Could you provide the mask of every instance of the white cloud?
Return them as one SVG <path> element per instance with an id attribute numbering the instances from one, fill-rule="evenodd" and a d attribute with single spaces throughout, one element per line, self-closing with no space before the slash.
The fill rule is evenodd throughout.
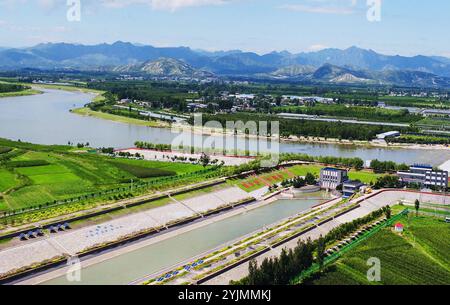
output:
<path id="1" fill-rule="evenodd" d="M 140 4 L 144 4 L 149 5 L 153 9 L 157 10 L 161 10 L 176 11 L 176 10 L 188 7 L 193 7 L 213 5 L 219 5 L 224 4 L 230 2 L 230 0 L 101 0 L 102 5 L 107 7 L 116 8 L 120 8 L 125 7 L 131 5 Z"/>
<path id="2" fill-rule="evenodd" d="M 287 4 L 280 6 L 280 8 L 288 10 L 306 13 L 326 14 L 330 14 L 347 15 L 355 13 L 355 9 L 357 8 L 358 4 L 358 0 L 307 0 L 302 4 Z"/>
<path id="3" fill-rule="evenodd" d="M 310 51 L 314 51 L 312 52 L 319 51 L 325 49 L 329 48 L 328 47 L 328 46 L 321 44 L 315 44 L 308 47 L 309 52 Z"/>
<path id="4" fill-rule="evenodd" d="M 293 11 L 308 13 L 330 14 L 335 14 L 346 15 L 353 14 L 354 12 L 353 8 L 342 7 L 320 6 L 314 6 L 298 4 L 289 4 L 281 6 L 281 8 Z"/>
<path id="5" fill-rule="evenodd" d="M 147 5 L 156 10 L 176 11 L 183 8 L 204 6 L 219 5 L 228 3 L 235 0 L 80 0 L 83 6 L 95 4 L 100 4 L 105 7 L 112 8 L 123 8 L 132 5 Z M 66 1 L 56 0 L 37 0 L 37 4 L 42 8 L 47 10 L 56 8 L 65 5 Z M 9 6 L 24 5 L 31 0 L 0 0 L 0 6 Z"/>

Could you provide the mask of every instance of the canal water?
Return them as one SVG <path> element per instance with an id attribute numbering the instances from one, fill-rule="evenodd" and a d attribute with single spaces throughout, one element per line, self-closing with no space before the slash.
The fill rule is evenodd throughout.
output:
<path id="1" fill-rule="evenodd" d="M 85 93 L 54 90 L 45 90 L 44 94 L 31 96 L 4 98 L 0 99 L 0 137 L 42 144 L 90 143 L 92 147 L 107 147 L 124 148 L 133 147 L 136 140 L 165 144 L 170 144 L 175 138 L 179 138 L 179 134 L 172 133 L 170 129 L 155 128 L 119 123 L 91 117 L 85 117 L 70 113 L 70 109 L 81 107 L 91 101 L 93 95 Z M 434 165 L 439 165 L 450 159 L 450 150 L 423 150 L 359 147 L 328 144 L 281 143 L 278 149 L 282 152 L 302 153 L 317 156 L 359 157 L 365 161 L 375 159 L 411 163 L 430 163 Z M 251 139 L 235 138 L 230 136 L 226 138 L 226 145 L 236 145 L 241 151 L 243 147 L 255 147 L 256 140 Z M 206 137 L 184 133 L 182 138 L 185 143 L 201 143 L 206 140 Z M 216 147 L 222 147 L 219 140 Z M 260 147 L 262 152 L 266 148 Z"/>
<path id="2" fill-rule="evenodd" d="M 280 200 L 273 203 L 208 225 L 179 235 L 174 237 L 119 256 L 83 269 L 81 275 L 82 281 L 77 283 L 71 283 L 67 281 L 65 276 L 43 283 L 45 285 L 69 285 L 73 284 L 84 285 L 109 284 L 126 284 L 182 262 L 199 255 L 226 243 L 237 239 L 281 220 L 297 214 L 310 208 L 315 205 L 329 199 L 325 193 L 305 194 L 304 200 L 299 199 L 293 200 Z"/>

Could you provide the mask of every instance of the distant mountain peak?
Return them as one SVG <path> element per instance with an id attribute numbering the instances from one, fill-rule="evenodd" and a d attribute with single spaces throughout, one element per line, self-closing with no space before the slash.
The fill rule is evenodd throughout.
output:
<path id="1" fill-rule="evenodd" d="M 172 58 L 161 57 L 160 59 L 147 61 L 142 63 L 126 65 L 117 67 L 113 69 L 114 72 L 125 73 L 144 73 L 152 76 L 167 77 L 201 77 L 210 76 L 213 74 L 195 69 L 184 61 Z"/>
<path id="2" fill-rule="evenodd" d="M 64 43 L 44 43 L 30 48 L 10 48 L 0 49 L 0 70 L 35 69 L 43 69 L 104 70 L 118 69 L 139 71 L 137 65 L 148 64 L 148 70 L 164 70 L 173 75 L 196 75 L 210 71 L 218 75 L 243 76 L 259 77 L 261 75 L 286 78 L 301 79 L 307 75 L 312 78 L 310 74 L 316 73 L 317 79 L 358 81 L 358 79 L 375 78 L 385 79 L 387 76 L 394 83 L 399 82 L 404 85 L 410 84 L 435 84 L 426 80 L 434 78 L 436 84 L 446 84 L 446 77 L 450 77 L 450 59 L 443 57 L 432 57 L 420 55 L 409 57 L 397 55 L 393 56 L 380 54 L 372 50 L 367 50 L 354 45 L 346 49 L 329 48 L 314 52 L 305 52 L 297 54 L 292 54 L 287 51 L 276 51 L 261 55 L 251 52 L 244 52 L 240 50 L 220 51 L 212 51 L 193 50 L 188 47 L 155 47 L 147 45 L 140 45 L 122 41 L 117 41 L 111 44 L 88 45 Z M 159 62 L 160 67 L 154 62 Z"/>

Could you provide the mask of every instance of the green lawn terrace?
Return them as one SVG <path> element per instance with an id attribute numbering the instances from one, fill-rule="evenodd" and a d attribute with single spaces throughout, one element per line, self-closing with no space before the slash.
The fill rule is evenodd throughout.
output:
<path id="1" fill-rule="evenodd" d="M 87 194 L 124 187 L 130 187 L 131 183 L 146 182 L 166 177 L 176 177 L 205 170 L 204 166 L 169 162 L 120 159 L 113 158 L 87 153 L 72 153 L 69 149 L 59 150 L 53 150 L 45 147 L 47 151 L 42 151 L 42 147 L 30 145 L 27 149 L 21 144 L 0 155 L 3 159 L 0 164 L 0 212 L 16 211 L 56 201 L 79 197 Z M 0 147 L 4 147 L 1 142 Z"/>
<path id="2" fill-rule="evenodd" d="M 296 177 L 304 177 L 309 173 L 313 174 L 317 177 L 319 177 L 321 169 L 326 166 L 318 164 L 307 164 L 303 165 L 296 165 L 288 167 L 288 166 L 277 169 L 270 172 L 259 175 L 253 175 L 240 179 L 233 179 L 228 182 L 235 185 L 247 192 L 251 192 L 280 183 L 285 180 L 292 179 Z M 348 173 L 351 180 L 358 180 L 366 184 L 375 183 L 378 177 L 382 177 L 382 174 L 376 174 L 371 171 L 365 170 L 360 171 L 352 170 Z"/>
<path id="3" fill-rule="evenodd" d="M 399 221 L 404 227 L 403 233 L 395 232 L 393 227 L 386 228 L 371 237 L 347 253 L 334 264 L 326 268 L 324 272 L 305 283 L 311 285 L 433 285 L 450 285 L 450 240 L 450 225 L 444 221 L 442 217 L 436 218 L 420 214 L 417 218 L 414 212 L 410 212 L 409 216 L 405 216 Z M 366 275 L 369 268 L 367 264 L 368 259 L 374 257 L 379 258 L 381 262 L 381 282 L 369 282 Z"/>

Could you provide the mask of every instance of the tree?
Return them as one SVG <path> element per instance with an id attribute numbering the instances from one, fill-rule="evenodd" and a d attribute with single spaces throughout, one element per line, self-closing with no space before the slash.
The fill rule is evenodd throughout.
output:
<path id="1" fill-rule="evenodd" d="M 205 154 L 202 154 L 202 155 L 200 159 L 200 163 L 204 166 L 202 167 L 207 167 L 210 163 L 211 160 L 209 156 Z"/>
<path id="2" fill-rule="evenodd" d="M 315 185 L 316 183 L 316 178 L 313 174 L 309 173 L 308 172 L 305 178 L 306 184 L 311 185 Z"/>
<path id="3" fill-rule="evenodd" d="M 326 246 L 326 242 L 325 238 L 321 237 L 323 236 L 321 235 L 317 242 L 317 260 L 319 264 L 320 268 L 322 268 L 324 262 Z"/>
<path id="4" fill-rule="evenodd" d="M 420 207 L 420 202 L 417 198 L 415 202 L 416 216 L 418 216 L 418 214 Z"/>
<path id="5" fill-rule="evenodd" d="M 386 219 L 390 219 L 392 214 L 392 212 L 390 206 L 386 206 L 384 211 L 385 213 Z"/>

